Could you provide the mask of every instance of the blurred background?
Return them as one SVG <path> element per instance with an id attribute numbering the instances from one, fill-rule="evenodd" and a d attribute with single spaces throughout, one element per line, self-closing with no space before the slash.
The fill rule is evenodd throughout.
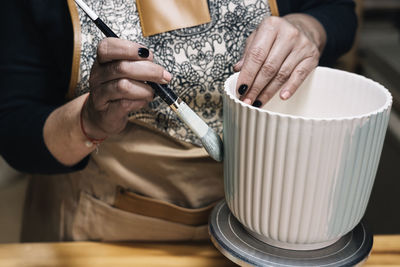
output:
<path id="1" fill-rule="evenodd" d="M 358 73 L 379 82 L 389 89 L 394 99 L 391 116 L 383 150 L 373 190 L 365 216 L 364 221 L 374 234 L 400 234 L 400 106 L 400 0 L 357 0 L 357 8 L 360 24 L 356 42 L 352 50 L 338 61 L 336 68 Z M 18 242 L 19 238 L 24 197 L 28 179 L 26 175 L 17 172 L 9 167 L 0 156 L 0 243 Z"/>
<path id="2" fill-rule="evenodd" d="M 367 210 L 364 219 L 368 227 L 376 234 L 400 234 L 400 214 L 399 210 L 400 200 L 400 0 L 365 0 L 359 1 L 359 11 L 361 23 L 357 42 L 349 57 L 341 61 L 341 66 L 346 66 L 351 71 L 357 72 L 382 84 L 389 89 L 393 97 L 393 103 L 392 110 L 383 150 L 374 186 Z"/>

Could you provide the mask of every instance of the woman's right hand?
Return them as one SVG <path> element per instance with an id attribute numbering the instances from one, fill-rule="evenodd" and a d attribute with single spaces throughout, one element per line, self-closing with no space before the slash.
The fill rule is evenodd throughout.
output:
<path id="1" fill-rule="evenodd" d="M 99 43 L 97 50 L 97 57 L 92 67 L 89 80 L 90 92 L 89 97 L 82 109 L 82 122 L 87 135 L 95 139 L 102 139 L 108 136 L 121 132 L 125 127 L 127 123 L 129 113 L 140 109 L 146 106 L 152 100 L 154 96 L 152 88 L 143 81 L 150 81 L 165 84 L 171 80 L 172 75 L 159 65 L 153 63 L 153 55 L 149 50 L 140 44 L 121 39 L 113 38 L 106 38 Z"/>

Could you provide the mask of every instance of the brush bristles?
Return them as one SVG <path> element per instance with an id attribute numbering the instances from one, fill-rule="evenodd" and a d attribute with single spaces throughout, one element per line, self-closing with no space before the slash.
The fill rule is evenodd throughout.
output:
<path id="1" fill-rule="evenodd" d="M 209 128 L 205 136 L 201 138 L 201 139 L 203 146 L 211 157 L 215 160 L 219 162 L 223 161 L 223 144 L 221 139 L 219 135 L 214 131 L 210 128 Z"/>
<path id="2" fill-rule="evenodd" d="M 211 157 L 217 161 L 222 161 L 223 155 L 223 146 L 221 138 L 188 106 L 185 102 L 181 102 L 178 109 L 176 111 L 177 114 L 181 119 L 201 140 L 204 147 Z"/>

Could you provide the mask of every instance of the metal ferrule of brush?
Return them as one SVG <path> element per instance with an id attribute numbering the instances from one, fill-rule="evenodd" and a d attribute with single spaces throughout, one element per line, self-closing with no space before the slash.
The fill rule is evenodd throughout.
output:
<path id="1" fill-rule="evenodd" d="M 223 157 L 223 148 L 222 141 L 218 135 L 189 107 L 186 103 L 179 98 L 178 98 L 169 106 L 188 127 L 200 138 L 202 143 L 204 147 L 211 157 L 217 161 L 222 161 Z"/>
<path id="2" fill-rule="evenodd" d="M 203 145 L 206 150 L 210 155 L 214 159 L 218 161 L 222 161 L 223 155 L 223 150 L 222 141 L 220 138 L 188 105 L 178 97 L 175 94 L 167 85 L 161 85 L 156 83 L 148 82 L 149 85 L 154 89 L 156 94 L 161 97 L 178 116 L 196 135 L 200 138 Z"/>
<path id="3" fill-rule="evenodd" d="M 179 110 L 180 105 L 182 102 L 182 101 L 179 97 L 174 103 L 170 105 L 170 108 L 175 112 L 177 112 L 178 108 Z"/>

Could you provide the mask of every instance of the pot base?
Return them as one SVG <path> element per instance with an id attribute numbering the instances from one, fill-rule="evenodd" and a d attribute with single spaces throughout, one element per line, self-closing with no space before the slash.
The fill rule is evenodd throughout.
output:
<path id="1" fill-rule="evenodd" d="M 356 266 L 364 261 L 372 250 L 373 238 L 372 234 L 366 231 L 365 227 L 361 223 L 357 226 L 349 233 L 332 244 L 320 249 L 298 249 L 296 250 L 279 248 L 261 241 L 250 234 L 238 221 L 232 214 L 224 200 L 213 209 L 210 219 L 209 226 L 209 231 L 212 241 L 219 251 L 233 262 L 242 266 L 342 266 Z"/>
<path id="2" fill-rule="evenodd" d="M 269 245 L 280 248 L 284 249 L 293 250 L 312 250 L 321 249 L 325 247 L 327 247 L 333 244 L 339 240 L 341 238 L 336 238 L 336 239 L 325 242 L 316 243 L 312 244 L 296 244 L 277 241 L 259 234 L 251 230 L 244 226 L 243 226 L 247 232 L 255 238 Z"/>

